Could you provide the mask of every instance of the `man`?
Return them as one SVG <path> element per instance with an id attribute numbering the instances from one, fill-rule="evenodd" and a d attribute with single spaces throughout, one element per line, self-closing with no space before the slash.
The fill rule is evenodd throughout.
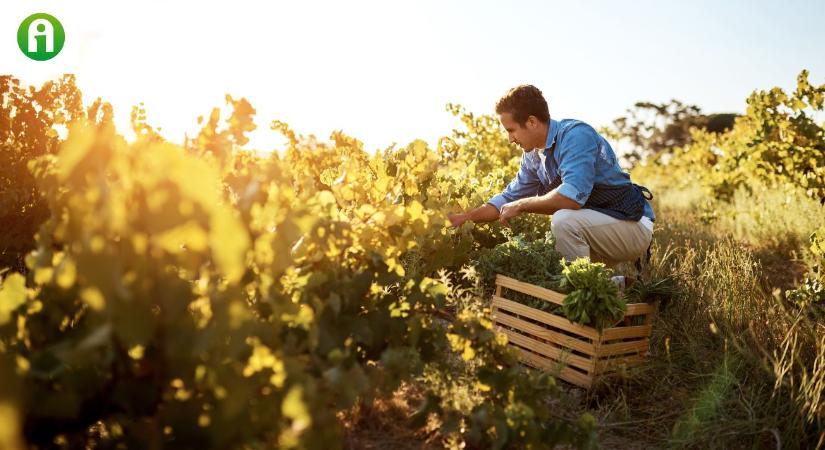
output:
<path id="1" fill-rule="evenodd" d="M 487 222 L 498 220 L 507 226 L 510 219 L 524 213 L 552 214 L 551 228 L 556 240 L 556 248 L 568 262 L 584 256 L 612 267 L 623 261 L 633 261 L 643 256 L 650 246 L 655 217 L 645 193 L 650 194 L 648 190 L 631 182 L 629 174 L 622 171 L 610 144 L 588 124 L 574 119 L 553 120 L 540 90 L 530 85 L 522 85 L 512 89 L 497 102 L 496 112 L 512 143 L 518 144 L 523 150 L 520 168 L 516 176 L 503 192 L 493 197 L 485 204 L 468 212 L 449 216 L 452 226 L 459 226 L 466 221 Z"/>

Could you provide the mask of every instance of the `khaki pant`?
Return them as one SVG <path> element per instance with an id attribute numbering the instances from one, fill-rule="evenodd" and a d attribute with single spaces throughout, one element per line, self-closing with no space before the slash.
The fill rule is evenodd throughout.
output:
<path id="1" fill-rule="evenodd" d="M 563 209 L 556 212 L 552 217 L 551 228 L 556 240 L 556 249 L 568 262 L 580 257 L 589 257 L 593 261 L 603 262 L 610 267 L 614 267 L 619 263 L 627 261 L 633 261 L 644 255 L 652 239 L 652 233 L 640 221 L 625 221 L 614 218 L 600 212 L 589 209 L 572 210 L 568 209 Z"/>

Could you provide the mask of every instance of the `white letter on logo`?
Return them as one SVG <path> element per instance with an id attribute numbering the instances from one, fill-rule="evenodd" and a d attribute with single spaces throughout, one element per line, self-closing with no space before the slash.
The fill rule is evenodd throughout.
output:
<path id="1" fill-rule="evenodd" d="M 31 53 L 37 53 L 39 50 L 36 36 L 45 36 L 46 47 L 45 52 L 50 53 L 54 51 L 54 41 L 52 24 L 46 19 L 39 18 L 33 21 L 28 28 L 28 51 Z M 43 31 L 36 31 L 39 24 L 44 26 Z"/>

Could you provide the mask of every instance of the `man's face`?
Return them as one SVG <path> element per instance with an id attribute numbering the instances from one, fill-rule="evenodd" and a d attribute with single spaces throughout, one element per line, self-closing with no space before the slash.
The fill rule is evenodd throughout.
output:
<path id="1" fill-rule="evenodd" d="M 534 116 L 530 115 L 524 125 L 519 124 L 513 118 L 512 114 L 508 112 L 502 112 L 499 116 L 500 122 L 507 132 L 510 143 L 514 143 L 518 145 L 526 152 L 532 151 L 535 148 L 542 148 L 545 144 L 544 140 L 547 136 L 540 136 L 542 133 L 542 129 L 539 125 L 538 119 Z"/>

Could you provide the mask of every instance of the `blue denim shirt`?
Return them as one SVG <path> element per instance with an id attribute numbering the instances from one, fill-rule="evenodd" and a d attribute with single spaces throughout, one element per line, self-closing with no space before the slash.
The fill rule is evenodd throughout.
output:
<path id="1" fill-rule="evenodd" d="M 551 181 L 560 174 L 562 183 L 557 189 L 558 193 L 575 201 L 582 207 L 589 197 L 595 183 L 615 186 L 631 184 L 630 175 L 621 169 L 612 147 L 596 130 L 586 123 L 572 119 L 565 119 L 558 121 L 551 119 L 545 148 L 524 152 L 517 175 L 501 193 L 487 201 L 499 210 L 504 204 L 526 197 L 542 195 L 548 192 Z M 645 200 L 643 215 L 655 222 L 655 216 L 649 202 Z"/>

